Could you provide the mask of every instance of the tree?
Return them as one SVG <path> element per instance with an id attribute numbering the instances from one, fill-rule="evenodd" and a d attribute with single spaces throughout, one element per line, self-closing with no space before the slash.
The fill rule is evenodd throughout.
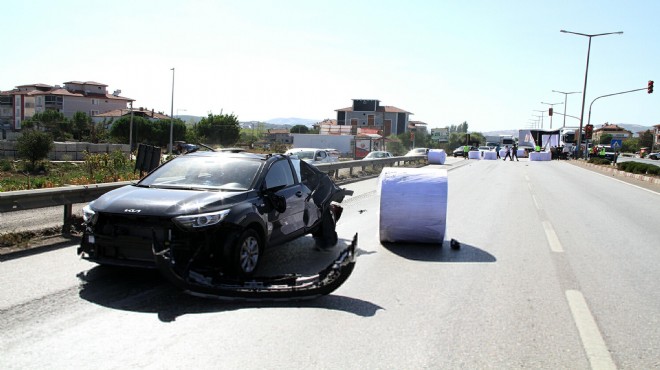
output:
<path id="1" fill-rule="evenodd" d="M 92 127 L 93 127 L 91 118 L 87 114 L 79 111 L 73 114 L 72 120 L 73 138 L 77 140 L 89 140 L 91 135 Z"/>
<path id="2" fill-rule="evenodd" d="M 51 109 L 34 114 L 31 118 L 26 121 L 26 128 L 33 128 L 42 129 L 45 131 L 51 133 L 54 141 L 64 141 L 73 138 L 72 131 L 72 123 L 61 113 Z"/>
<path id="3" fill-rule="evenodd" d="M 292 133 L 298 133 L 305 134 L 309 133 L 309 129 L 307 126 L 303 125 L 296 125 L 292 127 L 289 132 Z"/>
<path id="4" fill-rule="evenodd" d="M 134 143 L 142 143 L 156 146 L 165 147 L 169 145 L 170 137 L 170 120 L 165 120 L 151 121 L 143 117 L 133 116 L 133 129 L 132 131 Z M 128 143 L 130 130 L 130 117 L 122 117 L 114 122 L 111 128 L 110 133 L 113 141 L 121 143 Z M 181 120 L 175 119 L 173 123 L 173 141 L 186 140 L 186 126 Z"/>
<path id="5" fill-rule="evenodd" d="M 37 161 L 45 159 L 53 147 L 53 141 L 50 134 L 34 129 L 25 129 L 22 134 L 17 140 L 17 149 L 19 157 L 24 158 L 30 161 L 32 168 L 34 168 Z"/>
<path id="6" fill-rule="evenodd" d="M 391 152 L 393 155 L 397 156 L 401 156 L 407 153 L 408 151 L 407 146 L 404 146 L 400 139 L 396 136 L 392 135 L 388 138 L 389 140 L 386 144 L 387 151 Z"/>
<path id="7" fill-rule="evenodd" d="M 610 134 L 604 134 L 600 136 L 599 144 L 602 145 L 608 145 L 610 144 L 612 139 L 612 135 Z"/>
<path id="8" fill-rule="evenodd" d="M 639 146 L 642 147 L 652 148 L 654 140 L 653 139 L 653 133 L 649 130 L 646 131 L 640 134 L 639 141 Z"/>
<path id="9" fill-rule="evenodd" d="M 639 151 L 640 146 L 639 145 L 639 138 L 629 138 L 622 141 L 622 145 L 621 152 L 634 153 L 638 151 Z"/>
<path id="10" fill-rule="evenodd" d="M 209 113 L 208 117 L 202 118 L 197 124 L 196 128 L 198 136 L 204 137 L 212 144 L 219 144 L 223 146 L 230 146 L 234 144 L 239 140 L 240 134 L 240 125 L 237 117 L 232 114 L 226 114 L 214 115 Z"/>

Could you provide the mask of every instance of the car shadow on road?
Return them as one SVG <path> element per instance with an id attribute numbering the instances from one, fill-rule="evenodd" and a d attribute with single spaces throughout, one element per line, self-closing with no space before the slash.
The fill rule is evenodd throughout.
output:
<path id="1" fill-rule="evenodd" d="M 436 244 L 406 243 L 382 243 L 384 248 L 397 255 L 410 260 L 431 262 L 470 263 L 491 263 L 496 262 L 496 258 L 491 254 L 477 247 L 464 243 L 460 243 L 460 249 L 451 249 L 450 241 L 445 240 L 442 245 Z"/>
<path id="2" fill-rule="evenodd" d="M 178 317 L 188 314 L 196 314 L 213 313 L 247 309 L 282 308 L 314 308 L 347 312 L 358 316 L 367 317 L 374 316 L 382 307 L 372 303 L 355 298 L 333 294 L 306 300 L 290 301 L 231 301 L 208 298 L 204 298 L 188 295 L 171 284 L 155 270 L 139 270 L 127 268 L 104 266 L 97 266 L 89 270 L 81 272 L 77 275 L 81 282 L 79 293 L 80 298 L 97 305 L 113 309 L 136 312 L 157 314 L 158 319 L 163 322 L 174 322 Z"/>

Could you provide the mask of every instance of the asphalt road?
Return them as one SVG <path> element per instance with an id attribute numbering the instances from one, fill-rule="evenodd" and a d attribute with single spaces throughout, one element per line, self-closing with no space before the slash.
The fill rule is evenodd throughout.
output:
<path id="1" fill-rule="evenodd" d="M 0 367 L 4 369 L 49 368 L 212 368 L 273 369 L 314 368 L 342 369 L 387 368 L 440 368 L 647 369 L 660 367 L 660 269 L 658 214 L 660 194 L 562 162 L 532 162 L 470 161 L 451 158 L 444 167 L 450 169 L 446 241 L 453 238 L 463 243 L 460 251 L 451 250 L 448 245 L 383 244 L 379 243 L 379 198 L 376 179 L 350 184 L 356 195 L 344 202 L 345 211 L 338 225 L 340 244 L 331 252 L 317 251 L 310 237 L 268 250 L 262 273 L 309 272 L 331 261 L 356 232 L 360 235 L 356 269 L 346 283 L 332 294 L 310 301 L 284 303 L 230 303 L 191 297 L 178 291 L 154 273 L 99 267 L 77 258 L 73 246 L 0 262 Z"/>

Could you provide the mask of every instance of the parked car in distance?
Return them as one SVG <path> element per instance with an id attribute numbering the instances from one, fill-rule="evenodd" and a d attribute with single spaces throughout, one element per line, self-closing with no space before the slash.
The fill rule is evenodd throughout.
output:
<path id="1" fill-rule="evenodd" d="M 291 148 L 284 153 L 287 155 L 293 155 L 306 162 L 311 164 L 326 163 L 337 162 L 338 158 L 328 154 L 327 149 L 309 148 Z"/>
<path id="2" fill-rule="evenodd" d="M 452 153 L 454 157 L 455 157 L 459 156 L 464 157 L 464 146 L 459 146 L 459 147 L 455 149 Z M 477 147 L 471 146 L 470 148 L 470 152 L 471 151 L 477 150 Z"/>
<path id="3" fill-rule="evenodd" d="M 660 152 L 652 152 L 654 153 L 649 153 L 647 156 L 648 159 L 657 160 L 659 160 L 660 158 Z"/>
<path id="4" fill-rule="evenodd" d="M 340 203 L 347 192 L 336 185 L 328 175 L 297 158 L 284 155 L 199 151 L 177 157 L 161 165 L 137 183 L 125 186 L 106 193 L 83 208 L 85 228 L 78 252 L 83 258 L 101 264 L 149 268 L 156 268 L 155 257 L 157 253 L 169 253 L 173 259 L 185 262 L 191 271 L 226 273 L 243 277 L 252 275 L 262 259 L 264 250 L 268 246 L 284 243 L 310 233 L 331 243 L 336 243 L 335 224 L 341 213 Z"/>
<path id="5" fill-rule="evenodd" d="M 336 161 L 338 161 L 341 155 L 340 151 L 336 149 L 332 148 L 326 148 L 325 150 L 328 154 L 330 156 L 336 159 Z"/>
<path id="6" fill-rule="evenodd" d="M 413 156 L 428 155 L 429 148 L 414 148 L 404 155 L 407 156 Z"/>
<path id="7" fill-rule="evenodd" d="M 373 151 L 369 153 L 362 159 L 371 159 L 390 158 L 394 156 L 390 153 L 391 152 L 386 151 Z"/>

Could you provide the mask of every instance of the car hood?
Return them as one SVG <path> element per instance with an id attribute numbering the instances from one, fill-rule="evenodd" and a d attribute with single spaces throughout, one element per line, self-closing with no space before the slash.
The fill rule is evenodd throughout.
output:
<path id="1" fill-rule="evenodd" d="M 129 185 L 106 193 L 93 202 L 92 209 L 99 212 L 124 214 L 128 213 L 143 216 L 174 216 L 207 212 L 211 212 L 245 200 L 249 195 L 251 191 L 239 192 L 189 190 L 148 188 Z"/>

